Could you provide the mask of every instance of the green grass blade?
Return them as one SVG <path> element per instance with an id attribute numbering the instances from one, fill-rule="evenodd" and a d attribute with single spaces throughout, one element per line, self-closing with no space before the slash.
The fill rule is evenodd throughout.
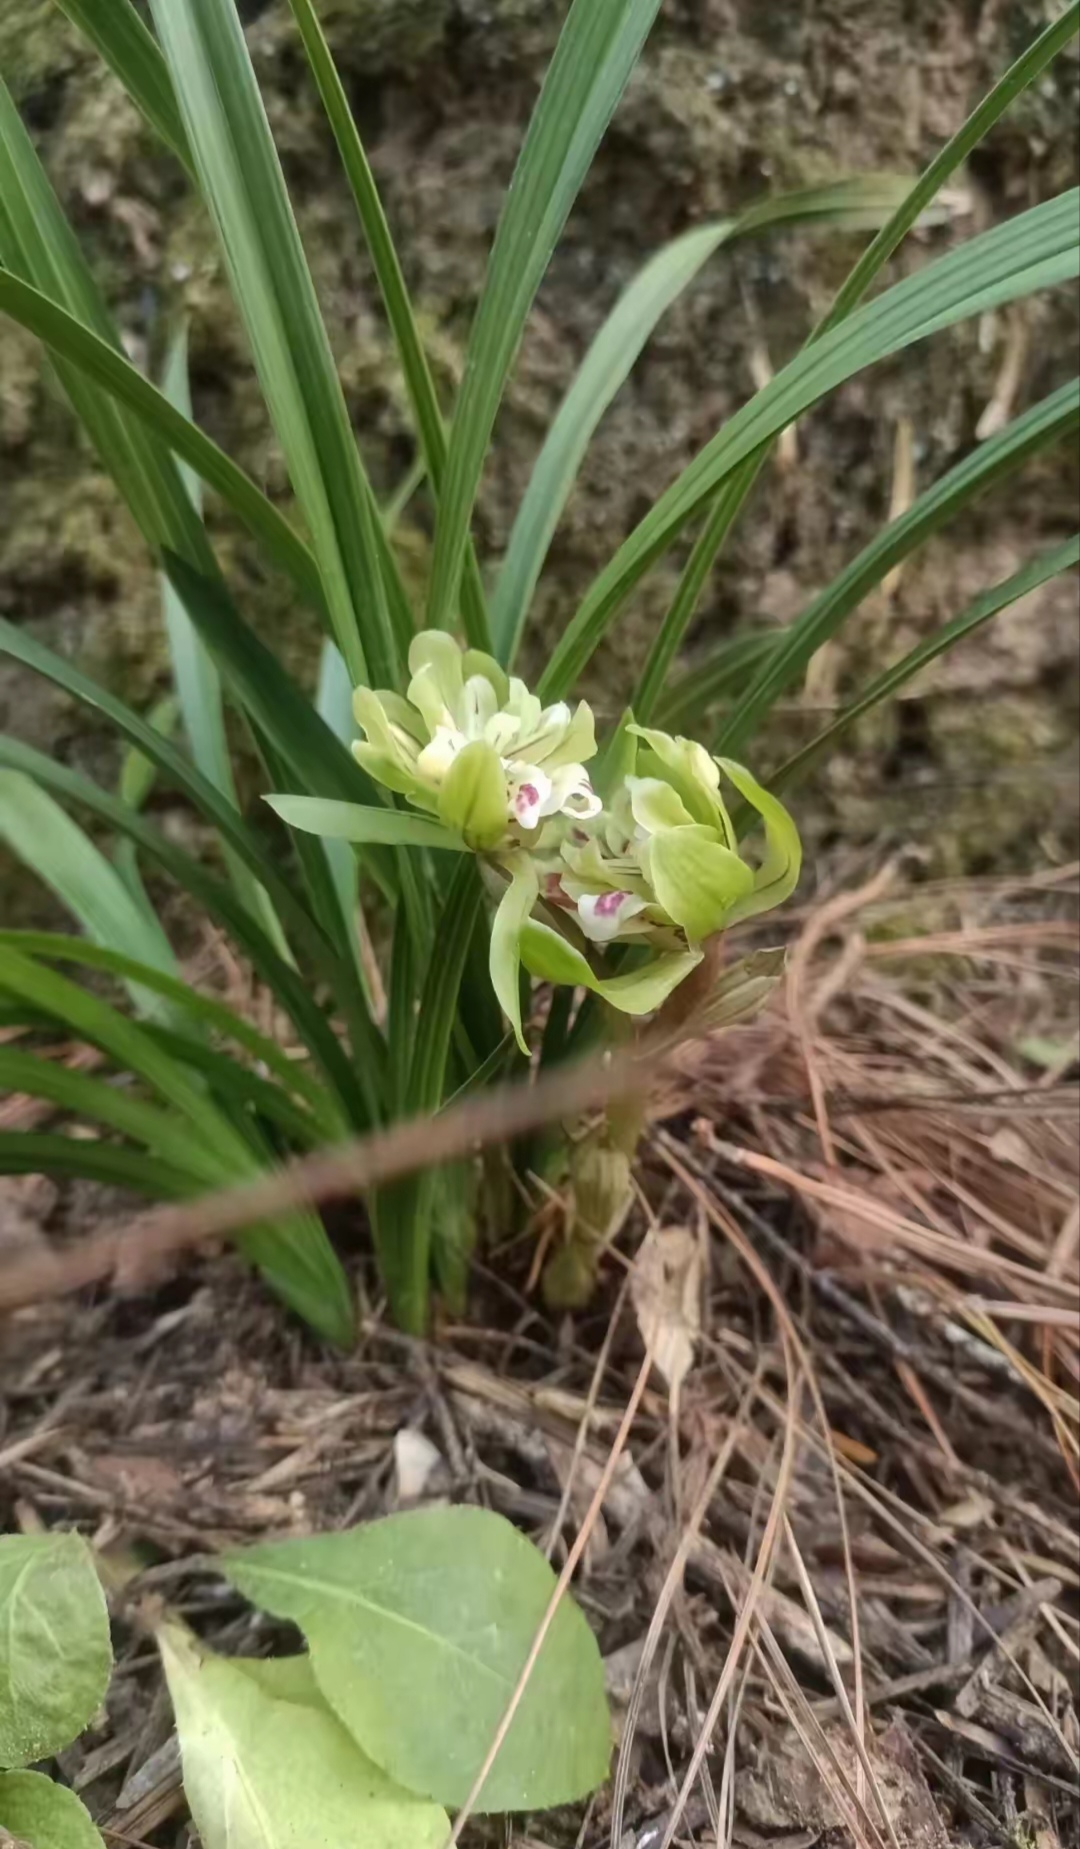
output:
<path id="1" fill-rule="evenodd" d="M 473 506 L 498 407 L 530 306 L 578 191 L 655 18 L 660 0 L 573 0 L 526 135 L 494 241 L 486 281 L 469 342 L 463 382 L 455 410 L 437 528 L 427 618 L 429 627 L 452 627 Z"/>
<path id="2" fill-rule="evenodd" d="M 657 706 L 655 723 L 670 732 L 692 732 L 703 714 L 720 702 L 733 699 L 747 686 L 760 666 L 782 642 L 783 632 L 775 630 L 751 630 L 737 635 L 719 645 L 667 688 Z"/>
<path id="3" fill-rule="evenodd" d="M 173 677 L 185 730 L 197 768 L 236 806 L 236 794 L 225 730 L 220 677 L 171 582 L 165 574 L 162 579 L 163 610 Z M 169 341 L 162 379 L 162 392 L 181 415 L 190 421 L 192 414 L 187 361 L 187 324 L 181 320 Z M 180 474 L 197 515 L 202 518 L 202 500 L 199 478 L 185 465 Z"/>
<path id="4" fill-rule="evenodd" d="M 515 521 L 492 601 L 492 627 L 495 652 L 505 664 L 513 662 L 544 560 L 594 431 L 664 314 L 718 249 L 731 240 L 775 225 L 847 226 L 879 222 L 906 189 L 902 181 L 883 177 L 796 192 L 766 200 L 736 218 L 698 227 L 671 241 L 653 256 L 624 291 L 594 339 L 562 403 L 535 464 Z"/>
<path id="5" fill-rule="evenodd" d="M 198 577 L 179 559 L 167 558 L 167 567 L 197 628 L 225 678 L 232 695 L 291 768 L 301 789 L 336 795 L 343 800 L 369 800 L 376 787 L 271 652 L 212 581 Z"/>
<path id="6" fill-rule="evenodd" d="M 764 452 L 759 452 L 737 467 L 717 492 L 679 580 L 674 597 L 664 617 L 630 702 L 638 722 L 650 725 L 657 703 L 661 698 L 673 660 L 688 629 L 700 597 L 716 559 L 758 475 Z"/>
<path id="7" fill-rule="evenodd" d="M 185 983 L 111 949 L 61 934 L 29 931 L 0 932 L 0 948 L 11 948 L 39 961 L 57 961 L 101 971 L 126 982 L 131 980 L 151 989 L 190 1014 L 194 1022 L 229 1039 L 275 1075 L 285 1089 L 301 1098 L 330 1141 L 345 1133 L 348 1125 L 332 1093 L 315 1079 L 304 1064 L 216 998 L 202 994 Z M 185 1046 L 184 1059 L 191 1058 L 191 1050 Z"/>
<path id="8" fill-rule="evenodd" d="M 173 675 L 187 737 L 196 766 L 233 807 L 239 807 L 226 735 L 220 675 L 167 573 L 161 573 L 163 614 Z M 229 874 L 241 900 L 258 916 L 282 955 L 289 956 L 287 941 L 267 892 L 252 876 L 249 867 L 226 846 L 225 851 Z M 162 383 L 164 394 L 180 413 L 190 420 L 192 414 L 187 359 L 187 325 L 181 320 L 168 344 Z M 200 481 L 190 468 L 182 466 L 181 479 L 198 516 L 203 518 Z"/>
<path id="9" fill-rule="evenodd" d="M 360 933 L 366 926 L 361 916 L 358 856 L 347 842 L 323 839 L 321 847 L 347 936 L 349 952 L 369 1015 L 375 1019 L 376 1008 L 362 951 Z M 322 646 L 315 704 L 318 715 L 347 749 L 359 734 L 352 710 L 352 689 L 346 665 L 335 644 L 327 637 Z"/>
<path id="10" fill-rule="evenodd" d="M 188 1171 L 174 1168 L 136 1149 L 98 1139 L 39 1132 L 32 1133 L 0 1131 L 0 1175 L 42 1174 L 94 1181 L 131 1190 L 151 1200 L 183 1199 L 197 1190 Z"/>
<path id="11" fill-rule="evenodd" d="M 773 704 L 804 670 L 819 647 L 837 633 L 849 614 L 885 576 L 969 503 L 1022 466 L 1034 454 L 1077 429 L 1080 424 L 1080 379 L 1067 383 L 977 448 L 915 500 L 907 512 L 880 530 L 869 544 L 780 636 L 719 734 L 716 749 L 727 756 L 736 755 Z"/>
<path id="12" fill-rule="evenodd" d="M 53 297 L 57 315 L 66 311 L 104 351 L 119 360 L 123 349 L 114 323 L 10 97 L 0 81 L 0 307 L 28 288 L 39 311 L 44 297 Z M 152 551 L 171 550 L 207 576 L 216 575 L 214 556 L 171 453 L 154 432 L 55 350 L 53 361 L 63 388 Z"/>
<path id="13" fill-rule="evenodd" d="M 292 966 L 284 962 L 264 931 L 228 886 L 136 812 L 86 778 L 16 740 L 0 735 L 0 765 L 20 770 L 67 801 L 84 808 L 128 838 L 190 893 L 232 936 L 291 1019 L 358 1128 L 373 1120 L 361 1081 L 367 1076 L 356 1072 L 303 979 Z"/>
<path id="14" fill-rule="evenodd" d="M 199 1137 L 179 1118 L 133 1095 L 130 1089 L 83 1072 L 74 1071 L 57 1059 L 49 1059 L 0 1045 L 0 1092 L 19 1092 L 55 1105 L 58 1109 L 116 1131 L 179 1170 L 190 1172 L 193 1186 L 213 1187 L 222 1181 L 221 1164 L 207 1154 Z"/>
<path id="15" fill-rule="evenodd" d="M 158 45 L 129 0 L 56 0 L 56 5 L 97 50 L 124 87 L 157 135 L 168 145 L 186 167 L 192 170 L 190 151 L 169 74 Z"/>
<path id="16" fill-rule="evenodd" d="M 1080 266 L 1080 195 L 1075 190 L 1024 213 L 962 245 L 855 311 L 848 319 L 803 350 L 718 433 L 658 501 L 593 584 L 555 650 L 538 689 L 545 699 L 561 697 L 572 687 L 630 591 L 716 489 L 740 465 L 830 391 L 865 368 L 966 317 L 1074 276 Z"/>
<path id="17" fill-rule="evenodd" d="M 151 11 L 176 92 L 203 195 L 216 226 L 233 293 L 248 334 L 260 382 L 313 543 L 335 638 L 357 682 L 372 674 L 381 684 L 395 684 L 403 653 L 384 574 L 390 568 L 373 494 L 363 469 L 272 138 L 233 0 L 151 0 Z"/>
<path id="18" fill-rule="evenodd" d="M 809 744 L 786 761 L 769 785 L 778 791 L 806 773 L 816 759 L 869 710 L 892 696 L 925 666 L 989 620 L 1038 587 L 1080 562 L 1080 533 L 1032 561 L 1005 580 L 978 596 L 965 611 L 934 633 L 871 682 L 862 695 L 847 706 Z"/>
<path id="19" fill-rule="evenodd" d="M 400 1101 L 401 1114 L 430 1115 L 442 1102 L 462 974 L 482 902 L 482 889 L 473 857 L 463 857 L 448 888 L 436 932 L 439 954 L 428 963 L 415 1022 L 415 1039 L 407 1087 Z M 380 1265 L 396 1320 L 405 1331 L 422 1333 L 427 1319 L 435 1177 L 422 1174 L 380 1191 L 375 1201 L 373 1218 Z"/>
<path id="20" fill-rule="evenodd" d="M 0 839 L 48 887 L 96 943 L 120 950 L 173 976 L 177 973 L 171 944 L 153 913 L 148 915 L 115 868 L 66 812 L 30 778 L 16 770 L 0 770 Z M 133 982 L 129 990 L 138 1012 L 167 1017 L 168 1011 L 157 996 Z"/>
<path id="21" fill-rule="evenodd" d="M 284 1134 L 291 1146 L 301 1150 L 321 1145 L 326 1139 L 323 1126 L 280 1086 L 249 1070 L 231 1055 L 192 1041 L 170 1029 L 149 1023 L 146 1030 L 162 1049 L 197 1072 L 218 1104 L 232 1114 L 234 1122 L 243 1123 L 254 1115 Z"/>
<path id="22" fill-rule="evenodd" d="M 809 337 L 808 346 L 839 324 L 855 307 L 882 268 L 955 171 L 998 118 L 1074 34 L 1080 19 L 1080 0 L 1075 0 L 1061 20 L 1053 24 L 1002 78 L 900 202 L 847 279 L 827 315 Z M 633 703 L 640 714 L 648 714 L 660 696 L 667 670 L 690 623 L 705 582 L 768 458 L 772 439 L 742 464 L 721 491 L 681 577 L 676 596 L 657 637 Z"/>
<path id="23" fill-rule="evenodd" d="M 46 647 L 23 629 L 0 617 L 0 654 L 20 661 L 107 718 L 217 830 L 224 845 L 242 860 L 268 889 L 289 926 L 311 955 L 320 957 L 328 948 L 318 926 L 296 897 L 289 881 L 278 869 L 271 854 L 222 793 L 190 763 L 174 743 L 117 698 Z"/>
<path id="24" fill-rule="evenodd" d="M 190 1131 L 197 1134 L 201 1146 L 196 1165 L 201 1180 L 226 1178 L 232 1172 L 237 1152 L 236 1136 L 186 1068 L 159 1049 L 143 1027 L 120 1013 L 113 1005 L 7 945 L 0 949 L 0 988 L 50 1015 L 72 1033 L 103 1051 L 121 1069 L 137 1075 L 184 1118 Z"/>
<path id="25" fill-rule="evenodd" d="M 1050 24 L 995 85 L 921 175 L 894 214 L 879 231 L 843 285 L 819 331 L 827 332 L 853 309 L 933 199 L 1008 108 L 1080 30 L 1080 0 L 1072 0 L 1061 16 Z"/>
<path id="26" fill-rule="evenodd" d="M 406 284 L 375 180 L 342 84 L 311 0 L 289 0 L 355 201 L 396 348 L 419 437 L 422 462 L 438 504 L 445 477 L 447 441 L 442 414 Z M 471 540 L 467 547 L 462 592 L 465 631 L 473 645 L 488 648 L 488 623 L 483 588 Z"/>
<path id="27" fill-rule="evenodd" d="M 320 714 L 215 583 L 190 571 L 182 561 L 170 557 L 166 562 L 194 622 L 224 676 L 233 697 L 290 770 L 299 790 L 330 796 L 342 801 L 373 802 L 380 793 Z M 374 850 L 367 865 L 384 891 L 396 895 L 398 877 L 392 857 Z"/>
<path id="28" fill-rule="evenodd" d="M 271 1165 L 216 1107 L 203 1086 L 150 1035 L 101 999 L 7 946 L 0 950 L 0 987 L 50 1014 L 70 1031 L 102 1049 L 123 1070 L 132 1071 L 179 1112 L 200 1148 L 189 1167 L 198 1184 L 238 1181 Z M 346 1345 L 352 1339 L 353 1319 L 349 1288 L 320 1221 L 311 1212 L 293 1212 L 273 1223 L 246 1230 L 236 1243 L 287 1303 L 329 1339 Z"/>
<path id="29" fill-rule="evenodd" d="M 317 566 L 304 542 L 252 480 L 97 331 L 87 326 L 46 293 L 16 276 L 0 271 L 0 310 L 41 340 L 60 365 L 67 392 L 84 422 L 88 422 L 78 391 L 79 382 L 91 382 L 148 428 L 228 504 L 264 548 L 267 559 L 288 575 L 304 601 L 329 623 Z"/>

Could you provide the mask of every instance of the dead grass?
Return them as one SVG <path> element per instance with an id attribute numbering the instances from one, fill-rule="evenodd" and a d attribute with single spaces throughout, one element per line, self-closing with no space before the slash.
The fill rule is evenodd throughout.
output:
<path id="1" fill-rule="evenodd" d="M 480 1501 L 503 1510 L 552 1551 L 600 1636 L 619 1737 L 612 1784 L 579 1813 L 517 1822 L 515 1849 L 674 1849 L 679 1843 L 941 1849 L 949 1842 L 1066 1845 L 1080 1841 L 1076 1680 L 1080 1663 L 1078 1206 L 1076 869 L 1036 882 L 912 888 L 894 868 L 865 888 L 851 881 L 798 920 L 785 995 L 759 1022 L 679 1052 L 656 1105 L 639 1173 L 641 1195 L 591 1311 L 555 1324 L 531 1289 L 532 1244 L 518 1237 L 478 1266 L 472 1320 L 421 1346 L 388 1331 L 373 1305 L 356 1355 L 327 1358 L 286 1322 L 227 1256 L 205 1255 L 151 1289 L 33 1305 L 3 1326 L 0 1518 L 11 1527 L 75 1522 L 98 1543 L 114 1580 L 120 1664 L 103 1722 L 61 1761 L 112 1842 L 180 1849 L 186 1829 L 167 1706 L 138 1612 L 147 1596 L 166 1597 L 224 1650 L 263 1651 L 276 1633 L 208 1572 L 205 1556 L 228 1544 L 362 1521 L 418 1494 Z M 705 1261 L 701 1316 L 688 1315 L 694 1363 L 675 1393 L 646 1369 L 625 1274 L 647 1224 L 690 1230 Z M 430 1440 L 426 1480 L 405 1469 L 405 1430 Z M 477 1821 L 462 1823 L 463 1845 L 505 1840 Z"/>

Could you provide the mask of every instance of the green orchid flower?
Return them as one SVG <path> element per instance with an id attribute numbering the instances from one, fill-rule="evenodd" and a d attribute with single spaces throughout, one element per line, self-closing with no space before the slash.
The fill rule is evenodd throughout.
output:
<path id="1" fill-rule="evenodd" d="M 595 827 L 573 827 L 559 846 L 557 863 L 547 867 L 543 892 L 547 901 L 568 911 L 585 937 L 596 944 L 647 942 L 666 952 L 693 950 L 716 933 L 783 902 L 796 887 L 801 867 L 801 843 L 786 808 L 735 761 L 713 758 L 696 742 L 630 723 L 626 732 L 638 742 L 628 768 Z M 764 855 L 756 866 L 743 856 L 722 791 L 722 776 L 761 817 L 765 839 Z"/>
<path id="2" fill-rule="evenodd" d="M 604 804 L 584 768 L 597 751 L 593 715 L 587 704 L 542 706 L 538 698 L 486 653 L 462 649 L 447 633 L 431 630 L 415 637 L 409 652 L 410 680 L 405 694 L 358 687 L 352 704 L 364 737 L 352 750 L 370 776 L 423 813 L 303 797 L 275 796 L 267 799 L 289 825 L 339 839 L 476 853 L 496 903 L 489 954 L 491 982 L 521 1048 L 527 1053 L 520 1008 L 520 970 L 551 983 L 587 988 L 624 1015 L 654 1012 L 701 961 L 707 939 L 787 899 L 798 881 L 801 858 L 799 836 L 785 808 L 738 763 L 712 757 L 699 743 L 627 722 L 618 731 L 618 763 Z M 724 780 L 762 819 L 765 849 L 756 864 L 744 855 L 721 790 Z M 587 952 L 618 944 L 639 949 L 615 974 L 598 973 Z"/>
<path id="3" fill-rule="evenodd" d="M 596 753 L 594 719 L 584 701 L 573 710 L 563 701 L 545 709 L 520 679 L 509 678 L 493 658 L 476 650 L 464 651 L 444 632 L 428 631 L 415 637 L 409 652 L 410 681 L 405 695 L 360 687 L 353 696 L 354 715 L 366 738 L 353 746 L 354 755 L 374 779 L 437 817 L 476 851 L 510 850 L 537 841 L 544 823 L 555 815 L 589 821 L 602 809 L 583 765 Z"/>

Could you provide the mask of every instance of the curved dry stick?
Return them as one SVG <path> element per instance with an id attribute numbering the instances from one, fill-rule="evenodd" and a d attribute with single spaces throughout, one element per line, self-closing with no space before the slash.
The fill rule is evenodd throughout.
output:
<path id="1" fill-rule="evenodd" d="M 467 1098 L 433 1117 L 413 1118 L 360 1138 L 312 1152 L 263 1175 L 189 1201 L 151 1210 L 117 1227 L 92 1236 L 60 1254 L 37 1254 L 0 1265 L 0 1313 L 74 1291 L 117 1275 L 131 1277 L 186 1248 L 231 1235 L 288 1210 L 354 1194 L 491 1144 L 512 1139 L 549 1121 L 577 1114 L 654 1085 L 677 1041 L 695 1037 L 693 1026 L 682 1029 L 677 1039 L 668 1033 L 650 1036 L 637 1049 L 594 1058 L 541 1075 L 534 1081 Z"/>

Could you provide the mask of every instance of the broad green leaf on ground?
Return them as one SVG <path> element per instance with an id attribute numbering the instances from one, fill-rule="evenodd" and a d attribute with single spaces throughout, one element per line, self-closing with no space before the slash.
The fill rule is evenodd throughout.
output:
<path id="1" fill-rule="evenodd" d="M 538 99 L 504 205 L 468 347 L 464 377 L 455 409 L 437 527 L 427 619 L 429 627 L 452 627 L 458 584 L 466 551 L 472 509 L 498 407 L 528 312 L 575 198 L 655 18 L 660 0 L 574 0 Z M 484 637 L 469 635 L 474 646 L 487 647 Z"/>
<path id="2" fill-rule="evenodd" d="M 106 1849 L 103 1840 L 82 1803 L 73 1792 L 35 1771 L 0 1772 L 0 1833 L 7 1832 L 16 1849 Z"/>
<path id="3" fill-rule="evenodd" d="M 261 1607 L 296 1623 L 307 1638 L 315 1677 L 328 1702 L 368 1755 L 398 1782 L 450 1805 L 462 1805 L 491 1745 L 554 1589 L 555 1576 L 540 1552 L 500 1515 L 461 1506 L 394 1516 L 354 1530 L 307 1540 L 265 1545 L 226 1555 L 220 1563 L 232 1584 Z M 481 1794 L 482 1811 L 541 1809 L 582 1797 L 606 1778 L 610 1754 L 610 1731 L 599 1649 L 580 1611 L 568 1596 L 560 1604 L 509 1733 Z"/>
<path id="4" fill-rule="evenodd" d="M 571 493 L 591 437 L 663 315 L 721 245 L 746 234 L 784 223 L 830 226 L 877 225 L 909 189 L 899 177 L 875 176 L 768 198 L 736 218 L 696 227 L 667 243 L 646 264 L 621 295 L 593 341 L 561 405 L 534 466 L 512 530 L 492 604 L 493 647 L 502 662 L 512 662 L 525 624 L 534 590 L 558 521 Z"/>
<path id="5" fill-rule="evenodd" d="M 1080 195 L 1074 190 L 1023 213 L 970 240 L 876 297 L 800 352 L 772 381 L 733 416 L 660 498 L 593 583 L 554 652 L 537 690 L 545 700 L 560 697 L 574 684 L 630 592 L 688 522 L 741 463 L 841 383 L 881 359 L 994 306 L 1069 279 L 1080 269 Z"/>
<path id="6" fill-rule="evenodd" d="M 17 1768 L 47 1757 L 69 1745 L 93 1717 L 107 1688 L 112 1662 L 108 1613 L 90 1549 L 76 1533 L 0 1536 L 0 1766 Z"/>
<path id="7" fill-rule="evenodd" d="M 158 1636 L 180 1741 L 185 1791 L 204 1849 L 403 1849 L 442 1849 L 450 1828 L 444 1810 L 401 1789 L 370 1761 L 320 1696 L 303 1658 L 264 1664 L 234 1662 L 203 1652 L 187 1630 L 167 1625 Z"/>

